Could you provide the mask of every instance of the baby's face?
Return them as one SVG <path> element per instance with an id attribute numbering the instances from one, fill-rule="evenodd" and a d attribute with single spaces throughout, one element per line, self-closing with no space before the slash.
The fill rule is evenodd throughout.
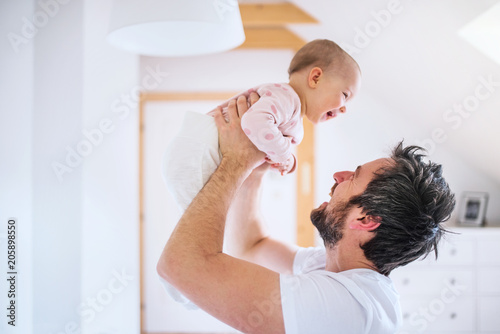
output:
<path id="1" fill-rule="evenodd" d="M 352 68 L 345 72 L 342 76 L 324 72 L 319 79 L 316 87 L 307 91 L 305 116 L 314 124 L 324 122 L 334 118 L 340 113 L 346 112 L 346 103 L 352 99 L 358 92 L 361 81 L 361 76 L 357 68 Z"/>

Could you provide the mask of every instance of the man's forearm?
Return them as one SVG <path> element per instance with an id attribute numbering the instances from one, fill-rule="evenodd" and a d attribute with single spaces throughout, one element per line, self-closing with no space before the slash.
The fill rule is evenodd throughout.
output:
<path id="1" fill-rule="evenodd" d="M 251 248 L 268 236 L 267 230 L 261 212 L 261 199 L 262 189 L 261 185 L 265 170 L 263 171 L 256 170 L 247 178 L 239 190 L 231 205 L 227 218 L 224 243 L 226 252 L 231 255 L 238 257 L 242 259 L 249 260 L 245 255 Z M 268 166 L 261 166 L 260 169 Z"/>
<path id="2" fill-rule="evenodd" d="M 248 168 L 236 160 L 223 158 L 220 165 L 205 186 L 195 198 L 178 223 L 164 249 L 158 264 L 158 270 L 167 276 L 176 270 L 191 270 L 195 272 L 198 268 L 208 257 L 222 252 L 224 235 L 225 221 L 230 204 L 237 191 L 249 173 Z"/>
<path id="3" fill-rule="evenodd" d="M 270 165 L 264 164 L 256 169 L 245 181 L 239 190 L 231 206 L 227 219 L 224 244 L 228 254 L 259 265 L 280 273 L 292 273 L 295 254 L 298 249 L 296 245 L 290 244 L 273 238 L 269 236 L 261 211 L 261 200 L 263 175 Z"/>

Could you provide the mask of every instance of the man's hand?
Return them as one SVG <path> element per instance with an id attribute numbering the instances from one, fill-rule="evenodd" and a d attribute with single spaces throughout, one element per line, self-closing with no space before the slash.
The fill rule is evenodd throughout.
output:
<path id="1" fill-rule="evenodd" d="M 241 128 L 241 118 L 248 109 L 248 104 L 245 96 L 241 96 L 236 100 L 231 100 L 228 105 L 227 114 L 228 122 L 226 122 L 222 114 L 222 109 L 219 107 L 214 116 L 217 127 L 219 131 L 219 143 L 223 159 L 230 159 L 243 165 L 250 171 L 259 166 L 264 162 L 265 154 L 257 149 L 254 144 L 250 141 Z M 253 91 L 250 95 L 250 105 L 254 104 L 260 97 Z"/>

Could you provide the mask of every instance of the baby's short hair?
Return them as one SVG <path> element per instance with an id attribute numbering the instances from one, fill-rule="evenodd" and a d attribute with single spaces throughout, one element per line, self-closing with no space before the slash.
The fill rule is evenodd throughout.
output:
<path id="1" fill-rule="evenodd" d="M 324 71 L 334 68 L 337 69 L 343 66 L 355 64 L 359 71 L 359 66 L 354 59 L 337 44 L 335 42 L 325 39 L 316 39 L 304 45 L 294 56 L 291 62 L 288 71 L 290 77 L 294 73 L 311 66 L 320 68 Z"/>

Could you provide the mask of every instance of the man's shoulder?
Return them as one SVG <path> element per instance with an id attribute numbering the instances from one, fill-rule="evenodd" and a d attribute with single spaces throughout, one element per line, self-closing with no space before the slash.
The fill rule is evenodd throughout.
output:
<path id="1" fill-rule="evenodd" d="M 334 272 L 325 270 L 324 266 L 321 268 L 317 268 L 317 269 L 305 272 L 295 273 L 291 276 L 301 277 L 305 279 L 318 280 L 324 279 L 328 282 L 332 280 L 346 286 L 346 288 L 358 288 L 362 287 L 366 289 L 372 286 L 376 288 L 381 288 L 395 289 L 391 279 L 373 270 L 364 268 L 351 269 L 349 270 L 338 272 Z M 307 259 L 313 263 L 314 256 Z M 315 259 L 319 259 L 321 255 L 320 255 Z"/>
<path id="2" fill-rule="evenodd" d="M 301 247 L 297 252 L 295 256 L 293 267 L 293 273 L 298 274 L 310 272 L 316 270 L 325 269 L 326 263 L 326 251 L 324 247 L 306 247 L 308 248 Z"/>

